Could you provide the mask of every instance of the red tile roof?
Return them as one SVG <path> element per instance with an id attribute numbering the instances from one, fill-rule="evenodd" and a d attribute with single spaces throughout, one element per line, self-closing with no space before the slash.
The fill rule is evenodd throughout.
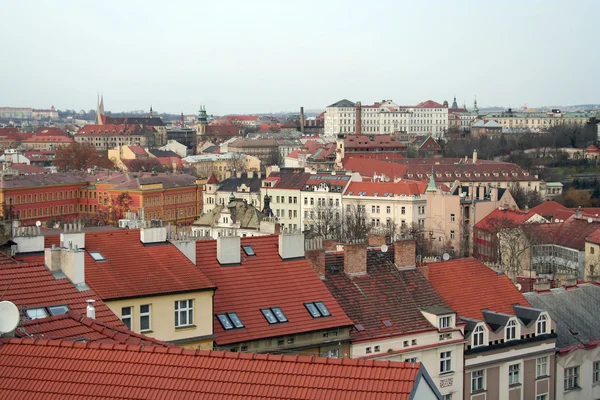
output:
<path id="1" fill-rule="evenodd" d="M 215 184 L 219 183 L 219 181 L 215 175 L 214 172 L 207 181 L 206 183 L 209 184 Z"/>
<path id="2" fill-rule="evenodd" d="M 36 130 L 36 135 L 45 135 L 62 136 L 67 135 L 65 131 L 59 128 L 53 127 L 41 127 Z"/>
<path id="3" fill-rule="evenodd" d="M 586 153 L 599 153 L 600 151 L 596 146 L 592 144 L 593 145 L 588 146 L 585 150 Z"/>
<path id="4" fill-rule="evenodd" d="M 494 231 L 500 228 L 506 228 L 515 227 L 524 224 L 537 214 L 533 211 L 526 212 L 519 210 L 514 210 L 502 208 L 497 208 L 481 220 L 474 226 L 477 228 L 492 231 Z"/>
<path id="5" fill-rule="evenodd" d="M 209 278 L 196 268 L 192 262 L 173 245 L 169 243 L 145 246 L 140 240 L 140 229 L 130 229 L 128 230 L 115 230 L 86 233 L 85 242 L 85 270 L 86 282 L 103 300 L 140 297 L 144 296 L 215 289 L 215 285 Z M 59 235 L 47 235 L 45 239 L 45 246 L 48 247 L 59 242 Z M 92 251 L 100 252 L 107 261 L 97 262 L 88 254 Z M 31 257 L 21 256 L 22 259 L 31 260 Z"/>
<path id="6" fill-rule="evenodd" d="M 377 175 L 385 174 L 391 181 L 403 178 L 408 166 L 395 163 L 376 160 L 358 159 L 360 158 L 349 157 L 351 158 L 344 159 L 343 165 L 345 170 L 355 172 L 357 172 L 364 177 L 372 177 L 376 174 Z"/>
<path id="7" fill-rule="evenodd" d="M 129 136 L 134 135 L 140 135 L 153 134 L 155 130 L 151 127 L 146 125 L 122 124 L 116 124 L 94 125 L 84 125 L 79 131 L 77 135 L 88 135 L 92 136 L 107 135 L 125 135 Z"/>
<path id="8" fill-rule="evenodd" d="M 260 118 L 258 116 L 242 115 L 231 115 L 224 117 L 229 121 L 256 121 Z"/>
<path id="9" fill-rule="evenodd" d="M 212 400 L 239 399 L 347 399 L 351 398 L 408 400 L 416 389 L 417 384 L 432 384 L 421 379 L 424 370 L 420 363 L 409 363 L 347 359 L 334 359 L 315 357 L 205 351 L 191 349 L 97 343 L 90 343 L 21 339 L 2 339 L 0 346 L 0 397 L 7 399 L 25 399 L 29 398 L 62 399 L 100 398 L 107 399 L 208 399 Z"/>
<path id="10" fill-rule="evenodd" d="M 32 165 L 17 163 L 12 163 L 9 167 L 16 169 L 21 174 L 30 174 L 45 173 L 49 173 L 50 171 L 49 170 L 42 167 L 36 165 Z"/>
<path id="11" fill-rule="evenodd" d="M 148 156 L 148 154 L 145 149 L 141 146 L 137 145 L 132 145 L 127 147 L 137 156 Z"/>
<path id="12" fill-rule="evenodd" d="M 404 180 L 397 183 L 387 182 L 351 182 L 349 186 L 346 189 L 344 195 L 350 195 L 350 191 L 355 197 L 360 192 L 366 193 L 365 196 L 374 196 L 376 192 L 381 198 L 386 193 L 390 193 L 398 196 L 403 195 L 410 196 L 424 194 L 427 187 L 427 182 Z"/>
<path id="13" fill-rule="evenodd" d="M 546 218 L 553 218 L 557 210 L 568 210 L 568 208 L 559 203 L 552 201 L 546 201 L 530 209 L 531 212 L 534 212 Z"/>
<path id="14" fill-rule="evenodd" d="M 269 175 L 268 180 L 273 180 L 277 179 L 277 182 L 273 186 L 278 189 L 296 189 L 301 190 L 304 186 L 311 175 L 310 173 L 304 172 L 304 168 L 281 168 L 278 172 L 274 172 Z"/>
<path id="15" fill-rule="evenodd" d="M 129 330 L 124 326 L 113 326 L 96 319 L 92 319 L 85 316 L 74 311 L 70 311 L 65 314 L 47 317 L 26 322 L 23 327 L 15 332 L 18 337 L 26 337 L 40 339 L 59 339 L 71 341 L 85 340 L 87 342 L 115 343 L 133 345 L 151 345 L 168 346 L 165 342 L 139 334 L 133 332 Z"/>
<path id="16" fill-rule="evenodd" d="M 61 144 L 67 143 L 71 143 L 75 141 L 73 139 L 66 136 L 59 136 L 41 135 L 36 136 L 28 138 L 22 141 L 25 143 L 58 143 L 56 144 L 63 143 Z"/>
<path id="17" fill-rule="evenodd" d="M 349 276 L 343 272 L 344 258 L 344 252 L 326 253 L 326 277 L 324 283 L 350 318 L 357 324 L 363 325 L 364 331 L 352 330 L 351 335 L 354 340 L 369 339 L 431 329 L 436 329 L 421 313 L 420 308 L 434 305 L 448 307 L 445 302 L 419 271 L 412 269 L 399 270 L 394 264 L 394 251 L 392 245 L 387 253 L 382 253 L 378 250 L 367 250 L 367 275 Z M 385 326 L 383 320 L 388 320 L 392 323 L 390 327 Z"/>
<path id="18" fill-rule="evenodd" d="M 34 264 L 20 263 L 0 252 L 0 289 L 4 295 L 3 299 L 15 303 L 19 308 L 26 309 L 34 307 L 42 307 L 67 304 L 69 309 L 79 313 L 85 314 L 87 305 L 86 300 L 91 299 L 95 300 L 96 318 L 100 321 L 113 325 L 124 326 L 121 322 L 100 299 L 98 295 L 92 290 L 78 291 L 67 278 L 55 279 L 50 271 L 42 264 Z"/>
<path id="19" fill-rule="evenodd" d="M 553 244 L 580 251 L 584 250 L 586 237 L 593 233 L 600 228 L 600 222 L 592 219 L 590 223 L 585 215 L 578 219 L 573 215 L 562 222 L 543 224 L 534 227 L 537 240 L 542 243 Z"/>
<path id="20" fill-rule="evenodd" d="M 515 164 L 511 163 L 486 161 L 485 163 L 476 162 L 478 163 L 446 164 L 438 163 L 439 159 L 435 158 L 426 163 L 415 164 L 412 159 L 406 159 L 407 168 L 405 177 L 410 178 L 416 178 L 420 175 L 426 177 L 434 170 L 436 181 L 453 183 L 456 179 L 462 182 L 503 182 L 526 181 L 538 181 L 540 180 Z"/>
<path id="21" fill-rule="evenodd" d="M 282 260 L 278 252 L 278 235 L 241 238 L 241 245 L 251 245 L 256 256 L 247 256 L 242 249 L 230 249 L 241 253 L 241 266 L 221 267 L 216 258 L 216 241 L 197 241 L 197 265 L 218 287 L 214 297 L 214 313 L 236 312 L 245 326 L 241 329 L 224 330 L 215 316 L 214 321 L 214 331 L 217 337 L 215 342 L 219 345 L 345 326 L 351 326 L 351 322 L 310 265 L 306 259 Z M 270 325 L 259 309 L 279 306 L 290 322 Z M 331 313 L 331 317 L 313 319 L 303 304 L 322 300 Z"/>
<path id="22" fill-rule="evenodd" d="M 398 148 L 405 149 L 407 146 L 393 135 L 385 134 L 374 135 L 358 134 L 354 134 L 352 135 L 347 135 L 344 139 L 344 145 L 347 152 L 350 153 L 352 149 L 369 149 L 374 147 L 379 148 Z"/>
<path id="23" fill-rule="evenodd" d="M 506 275 L 500 275 L 481 262 L 473 258 L 465 258 L 428 264 L 429 270 L 429 281 L 441 296 L 448 304 L 450 308 L 456 311 L 460 316 L 479 320 L 483 320 L 482 310 L 487 309 L 491 311 L 514 315 L 513 304 L 532 307 Z"/>
<path id="24" fill-rule="evenodd" d="M 589 235 L 586 239 L 587 242 L 595 243 L 596 244 L 600 244 L 600 228 L 589 234 Z"/>
<path id="25" fill-rule="evenodd" d="M 377 160 L 394 162 L 401 159 L 406 158 L 402 154 L 398 153 L 361 153 L 354 152 L 345 154 L 345 159 L 350 158 L 350 157 L 355 158 L 373 160 Z"/>
<path id="26" fill-rule="evenodd" d="M 415 106 L 417 108 L 445 108 L 443 105 L 431 100 L 426 100 L 428 101 L 422 102 L 420 103 Z"/>

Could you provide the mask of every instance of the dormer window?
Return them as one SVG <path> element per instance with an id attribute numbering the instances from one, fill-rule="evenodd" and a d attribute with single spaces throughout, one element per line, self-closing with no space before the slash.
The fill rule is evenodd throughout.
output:
<path id="1" fill-rule="evenodd" d="M 446 316 L 444 317 L 440 317 L 439 320 L 439 329 L 447 329 L 452 327 L 452 317 L 450 316 Z"/>
<path id="2" fill-rule="evenodd" d="M 515 320 L 510 320 L 506 327 L 506 341 L 514 340 L 516 339 L 517 329 L 517 325 Z"/>
<path id="3" fill-rule="evenodd" d="M 476 327 L 476 328 L 473 332 L 473 338 L 472 347 L 476 347 L 484 345 L 484 336 L 485 332 L 484 327 L 480 325 Z"/>
<path id="4" fill-rule="evenodd" d="M 537 324 L 536 331 L 536 335 L 539 335 L 547 333 L 547 317 L 545 314 L 541 314 L 538 319 Z"/>

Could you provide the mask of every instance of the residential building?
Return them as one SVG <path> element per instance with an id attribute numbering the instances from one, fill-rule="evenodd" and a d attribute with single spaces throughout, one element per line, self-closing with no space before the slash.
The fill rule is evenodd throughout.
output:
<path id="1" fill-rule="evenodd" d="M 399 232 L 403 229 L 411 228 L 413 224 L 424 229 L 427 215 L 427 197 L 425 193 L 427 186 L 426 182 L 402 180 L 396 183 L 388 182 L 351 182 L 345 189 L 342 202 L 345 208 L 362 207 L 371 226 L 375 228 L 383 228 Z"/>
<path id="2" fill-rule="evenodd" d="M 278 355 L 258 355 L 172 348 L 153 345 L 125 345 L 108 343 L 86 343 L 55 340 L 40 340 L 5 338 L 0 341 L 0 366 L 12 372 L 0 375 L 0 392 L 5 399 L 42 398 L 102 397 L 108 400 L 139 397 L 160 398 L 167 394 L 179 399 L 191 398 L 221 400 L 239 398 L 279 399 L 284 398 L 330 398 L 333 391 L 342 398 L 380 398 L 393 397 L 402 400 L 441 400 L 440 395 L 422 364 L 349 360 L 332 360 L 327 358 Z M 38 374 L 44 375 L 45 380 L 32 383 L 30 377 Z M 93 380 L 82 384 L 81 375 L 94 376 Z M 117 389 L 114 380 L 120 381 Z M 352 384 L 341 385 L 341 381 Z"/>
<path id="3" fill-rule="evenodd" d="M 360 178 L 343 172 L 323 173 L 311 173 L 303 187 L 301 188 L 300 199 L 301 228 L 303 231 L 310 229 L 319 234 L 324 236 L 332 234 L 341 224 L 343 194 L 352 181 Z"/>
<path id="4" fill-rule="evenodd" d="M 388 159 L 392 160 L 398 158 L 404 158 L 403 154 L 407 153 L 407 146 L 396 137 L 390 134 L 370 135 L 356 135 L 349 135 L 339 136 L 336 143 L 336 167 L 341 168 L 346 157 L 374 159 Z"/>
<path id="5" fill-rule="evenodd" d="M 471 125 L 471 135 L 476 138 L 478 137 L 485 136 L 489 138 L 498 138 L 502 136 L 503 130 L 502 126 L 494 120 L 488 120 L 487 122 L 483 120 L 478 120 Z"/>
<path id="6" fill-rule="evenodd" d="M 540 131 L 544 131 L 554 126 L 571 124 L 574 125 L 583 125 L 589 122 L 591 118 L 598 117 L 598 114 L 594 112 L 563 112 L 559 109 L 555 109 L 545 112 L 518 112 L 509 108 L 507 111 L 487 113 L 480 116 L 486 122 L 492 120 L 501 125 L 503 130 L 511 132 L 527 130 Z"/>
<path id="7" fill-rule="evenodd" d="M 176 243 L 169 243 L 166 226 L 137 229 L 111 230 L 87 233 L 67 230 L 60 235 L 51 235 L 41 238 L 42 249 L 28 249 L 29 253 L 18 254 L 17 258 L 29 262 L 44 262 L 51 271 L 62 271 L 76 287 L 90 287 L 114 314 L 118 316 L 128 329 L 170 343 L 189 348 L 213 349 L 213 298 L 216 288 L 215 284 L 204 274 L 178 248 Z M 44 255 L 31 254 L 32 251 L 43 251 Z"/>
<path id="8" fill-rule="evenodd" d="M 524 293 L 525 298 L 536 308 L 546 310 L 552 320 L 556 322 L 556 348 L 557 352 L 555 366 L 556 392 L 555 399 L 559 400 L 580 399 L 593 399 L 600 398 L 600 321 L 597 316 L 597 311 L 600 306 L 600 288 L 597 284 L 587 283 L 574 286 L 555 288 L 551 289 L 547 287 L 543 291 Z M 536 371 L 537 376 L 541 371 Z"/>
<path id="9" fill-rule="evenodd" d="M 104 117 L 103 121 L 103 125 L 122 125 L 127 126 L 134 125 L 144 129 L 144 131 L 151 130 L 154 134 L 154 138 L 148 140 L 157 146 L 161 146 L 167 144 L 167 128 L 161 117 L 153 117 L 151 108 L 150 112 L 150 116 L 132 117 Z M 148 144 L 148 147 L 152 147 L 153 145 Z"/>
<path id="10" fill-rule="evenodd" d="M 585 271 L 584 280 L 589 281 L 600 282 L 600 227 L 599 229 L 590 234 L 586 237 L 585 250 Z"/>
<path id="11" fill-rule="evenodd" d="M 260 210 L 264 203 L 260 200 L 265 197 L 261 194 L 261 187 L 263 178 L 260 172 L 249 171 L 245 173 L 239 171 L 234 175 L 220 182 L 213 174 L 205 184 L 204 199 L 202 213 L 204 214 L 209 212 L 217 206 L 221 205 L 225 206 L 229 203 L 232 196 L 237 199 L 244 200 L 249 204 Z"/>
<path id="12" fill-rule="evenodd" d="M 328 171 L 332 171 L 335 169 L 336 161 L 336 143 L 331 142 L 327 143 L 319 143 L 314 140 L 308 140 L 301 149 L 293 151 L 284 158 L 284 167 L 289 168 L 308 167 L 317 170 Z"/>
<path id="13" fill-rule="evenodd" d="M 32 108 L 26 107 L 0 107 L 0 120 L 32 120 Z"/>
<path id="14" fill-rule="evenodd" d="M 215 240 L 197 240 L 196 245 L 196 257 L 198 269 L 209 277 L 218 288 L 214 297 L 215 349 L 223 351 L 267 353 L 300 354 L 304 356 L 326 356 L 336 358 L 349 357 L 350 330 L 352 323 L 304 257 L 304 235 L 300 233 L 240 238 L 239 236 L 222 236 Z"/>
<path id="15" fill-rule="evenodd" d="M 296 232 L 302 229 L 303 216 L 302 215 L 302 195 L 301 191 L 306 188 L 307 182 L 312 175 L 301 168 L 283 168 L 279 169 L 275 169 L 267 178 L 263 179 L 260 191 L 261 198 L 265 199 L 267 195 L 270 197 L 270 207 L 272 214 L 280 224 L 282 230 L 290 232 Z"/>
<path id="16" fill-rule="evenodd" d="M 295 150 L 299 150 L 303 147 L 303 143 L 298 139 L 286 138 L 276 139 L 279 149 L 279 161 L 283 164 L 286 156 Z"/>
<path id="17" fill-rule="evenodd" d="M 218 180 L 222 181 L 234 176 L 238 173 L 247 172 L 255 172 L 258 174 L 261 169 L 261 162 L 259 158 L 241 153 L 228 152 L 221 154 L 213 154 L 191 155 L 183 158 L 183 161 L 194 168 L 198 177 L 208 178 L 214 175 Z"/>
<path id="18" fill-rule="evenodd" d="M 193 146 L 190 147 L 183 143 L 175 140 L 171 140 L 169 139 L 166 144 L 158 149 L 158 150 L 163 151 L 169 151 L 173 152 L 182 158 L 186 157 L 188 154 L 188 148 L 193 148 Z M 196 142 L 194 140 L 194 146 Z"/>
<path id="19" fill-rule="evenodd" d="M 52 105 L 50 109 L 32 109 L 32 118 L 37 120 L 46 119 L 53 120 L 57 120 L 59 119 L 59 115 L 57 110 Z"/>
<path id="20" fill-rule="evenodd" d="M 215 120 L 205 125 L 201 124 L 197 125 L 197 129 L 200 129 L 197 136 L 198 144 L 206 140 L 210 140 L 216 143 L 219 143 L 236 137 L 240 137 L 241 133 L 240 127 L 226 120 Z"/>
<path id="21" fill-rule="evenodd" d="M 230 115 L 225 117 L 226 121 L 227 121 L 235 125 L 243 126 L 248 127 L 254 127 L 258 126 L 259 121 L 259 117 L 255 116 L 247 115 Z"/>
<path id="22" fill-rule="evenodd" d="M 248 139 L 238 138 L 228 144 L 228 151 L 230 152 L 247 154 L 256 157 L 260 159 L 263 168 L 270 165 L 279 165 L 279 145 L 275 139 Z"/>
<path id="23" fill-rule="evenodd" d="M 323 281 L 329 290 L 354 324 L 350 333 L 352 340 L 350 357 L 354 358 L 423 363 L 444 399 L 461 397 L 463 390 L 463 357 L 464 341 L 461 323 L 457 319 L 457 315 L 439 295 L 415 266 L 415 240 L 399 240 L 391 246 L 367 249 L 367 244 L 344 244 L 342 252 L 327 252 L 318 257 L 318 250 L 306 251 L 315 267 L 323 277 Z"/>
<path id="24" fill-rule="evenodd" d="M 443 156 L 442 147 L 430 136 L 428 136 L 414 142 L 416 148 L 416 152 L 419 157 L 428 158 L 438 158 Z"/>
<path id="25" fill-rule="evenodd" d="M 167 129 L 167 143 L 164 145 L 168 145 L 170 141 L 171 142 L 176 142 L 182 144 L 186 149 L 195 149 L 197 142 L 197 130 L 192 128 L 179 127 L 175 129 Z M 185 154 L 179 154 L 184 158 L 187 154 L 187 150 Z M 193 150 L 190 154 L 194 154 Z"/>
<path id="26" fill-rule="evenodd" d="M 340 133 L 345 134 L 351 133 L 362 134 L 390 134 L 396 132 L 405 132 L 416 135 L 425 134 L 438 138 L 443 137 L 448 129 L 448 108 L 440 104 L 430 100 L 420 103 L 415 106 L 400 106 L 389 100 L 383 100 L 372 105 L 363 105 L 359 102 L 354 103 L 345 99 L 337 102 L 327 107 L 324 120 L 325 128 L 325 136 L 335 136 Z"/>
<path id="27" fill-rule="evenodd" d="M 430 283 L 452 310 L 456 312 L 458 320 L 463 324 L 466 341 L 464 349 L 464 399 L 555 399 L 555 371 L 556 323 L 545 309 L 532 306 L 507 277 L 489 268 L 479 261 L 471 258 L 429 263 L 426 272 Z"/>
<path id="28" fill-rule="evenodd" d="M 100 125 L 87 125 L 81 128 L 75 136 L 75 141 L 81 143 L 87 143 L 93 145 L 98 150 L 108 150 L 119 146 L 128 145 L 137 145 L 146 148 L 152 147 L 159 144 L 156 140 L 155 134 L 156 132 L 153 128 L 142 125 L 128 124 L 104 124 Z"/>
<path id="29" fill-rule="evenodd" d="M 60 146 L 64 146 L 74 142 L 72 138 L 65 136 L 59 136 L 40 135 L 31 137 L 22 141 L 21 146 L 23 150 L 56 150 Z"/>
<path id="30" fill-rule="evenodd" d="M 127 160 L 142 159 L 147 159 L 151 158 L 145 148 L 139 145 L 122 145 L 108 150 L 108 158 L 114 162 L 116 167 L 127 172 L 128 168 L 126 162 Z"/>

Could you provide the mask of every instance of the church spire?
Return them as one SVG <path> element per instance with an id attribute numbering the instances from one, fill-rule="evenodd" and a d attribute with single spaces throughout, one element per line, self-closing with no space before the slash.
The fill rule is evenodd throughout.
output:
<path id="1" fill-rule="evenodd" d="M 476 96 L 475 95 L 474 104 L 473 111 L 476 113 L 478 113 L 479 109 L 478 108 Z"/>
<path id="2" fill-rule="evenodd" d="M 153 109 L 151 104 L 150 111 L 150 116 L 152 119 L 153 115 Z"/>
<path id="3" fill-rule="evenodd" d="M 434 177 L 434 171 L 432 166 L 432 169 L 428 185 L 426 191 L 427 192 L 433 192 L 437 191 L 437 188 L 436 183 Z"/>
<path id="4" fill-rule="evenodd" d="M 456 99 L 456 96 L 454 96 L 454 101 L 453 99 L 452 107 L 453 109 L 457 109 L 458 107 Z"/>
<path id="5" fill-rule="evenodd" d="M 104 108 L 103 99 L 103 95 L 101 95 L 97 104 L 97 110 L 95 122 L 96 125 L 103 125 Z"/>

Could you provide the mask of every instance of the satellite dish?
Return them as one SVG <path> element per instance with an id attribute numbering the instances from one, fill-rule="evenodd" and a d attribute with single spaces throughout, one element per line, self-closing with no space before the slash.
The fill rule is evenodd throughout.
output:
<path id="1" fill-rule="evenodd" d="M 444 261 L 448 261 L 450 259 L 450 255 L 448 253 L 444 253 L 442 257 Z"/>
<path id="2" fill-rule="evenodd" d="M 39 227 L 40 227 L 42 223 L 40 223 L 42 222 L 38 220 L 37 222 L 36 220 L 36 226 Z"/>
<path id="3" fill-rule="evenodd" d="M 0 304 L 0 334 L 7 333 L 14 331 L 17 327 L 20 320 L 20 314 L 18 308 L 12 302 L 8 301 L 2 301 Z"/>
<path id="4" fill-rule="evenodd" d="M 555 223 L 558 223 L 559 221 L 559 219 L 555 219 Z"/>
<path id="5" fill-rule="evenodd" d="M 522 287 L 523 286 L 519 283 L 518 283 L 515 285 L 518 290 L 521 291 Z"/>
<path id="6" fill-rule="evenodd" d="M 381 252 L 386 253 L 388 250 L 388 246 L 384 244 L 384 245 L 381 246 Z"/>
<path id="7" fill-rule="evenodd" d="M 592 223 L 593 221 L 593 220 L 591 217 L 587 219 L 588 224 L 589 223 Z"/>

